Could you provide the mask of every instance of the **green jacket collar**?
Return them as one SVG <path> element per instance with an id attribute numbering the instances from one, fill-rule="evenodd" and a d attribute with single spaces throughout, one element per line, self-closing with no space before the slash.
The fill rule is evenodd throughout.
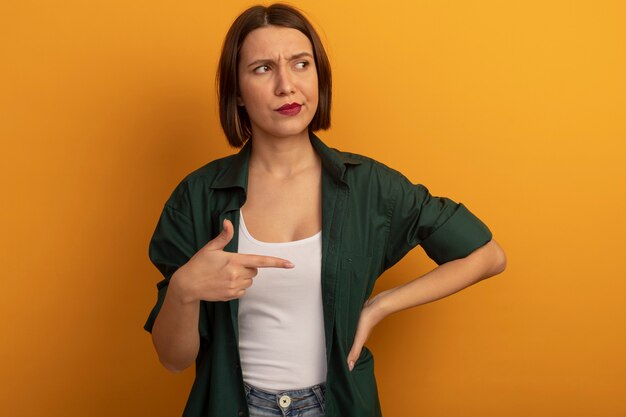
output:
<path id="1" fill-rule="evenodd" d="M 232 162 L 215 181 L 211 187 L 215 189 L 221 189 L 237 187 L 246 190 L 248 177 L 248 167 L 252 146 L 252 141 L 248 140 L 237 154 L 233 155 Z M 344 176 L 347 165 L 357 165 L 362 162 L 349 156 L 349 155 L 331 148 L 324 144 L 313 132 L 309 132 L 309 137 L 314 148 L 322 159 L 323 166 L 336 180 L 343 181 Z"/>

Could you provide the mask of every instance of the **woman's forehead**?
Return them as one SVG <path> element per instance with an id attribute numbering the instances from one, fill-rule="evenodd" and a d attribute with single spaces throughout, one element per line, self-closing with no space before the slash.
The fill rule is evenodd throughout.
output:
<path id="1" fill-rule="evenodd" d="M 245 38 L 241 48 L 240 55 L 242 59 L 250 60 L 263 59 L 275 59 L 289 57 L 302 52 L 308 52 L 313 53 L 313 49 L 310 41 L 303 33 L 296 29 L 269 25 L 252 31 Z"/>

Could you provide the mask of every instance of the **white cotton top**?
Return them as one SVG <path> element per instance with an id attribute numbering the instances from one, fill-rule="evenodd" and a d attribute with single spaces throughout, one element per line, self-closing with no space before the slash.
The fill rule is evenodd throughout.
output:
<path id="1" fill-rule="evenodd" d="M 255 254 L 279 257 L 290 261 L 296 266 L 292 269 L 270 268 L 259 268 L 252 285 L 239 300 L 238 318 L 239 326 L 239 350 L 244 381 L 253 386 L 270 391 L 291 390 L 313 386 L 325 381 L 327 368 L 326 362 L 321 283 L 321 231 L 311 237 L 291 242 L 270 243 L 256 240 L 246 228 L 243 216 L 240 211 L 240 224 L 238 236 L 239 253 Z"/>

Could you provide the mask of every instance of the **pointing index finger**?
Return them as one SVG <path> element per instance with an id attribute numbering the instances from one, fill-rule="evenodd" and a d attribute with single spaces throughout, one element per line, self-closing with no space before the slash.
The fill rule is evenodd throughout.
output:
<path id="1" fill-rule="evenodd" d="M 287 260 L 275 257 L 261 255 L 243 254 L 237 254 L 237 258 L 239 262 L 242 266 L 253 268 L 279 268 L 290 269 L 294 267 L 294 264 Z"/>

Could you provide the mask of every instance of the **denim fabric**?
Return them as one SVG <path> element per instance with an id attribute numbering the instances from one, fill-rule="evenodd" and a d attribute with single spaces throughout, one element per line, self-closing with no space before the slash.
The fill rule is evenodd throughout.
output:
<path id="1" fill-rule="evenodd" d="M 324 397 L 326 385 L 323 383 L 309 388 L 287 391 L 283 391 L 275 393 L 266 391 L 249 385 L 244 383 L 250 417 L 324 417 Z"/>

